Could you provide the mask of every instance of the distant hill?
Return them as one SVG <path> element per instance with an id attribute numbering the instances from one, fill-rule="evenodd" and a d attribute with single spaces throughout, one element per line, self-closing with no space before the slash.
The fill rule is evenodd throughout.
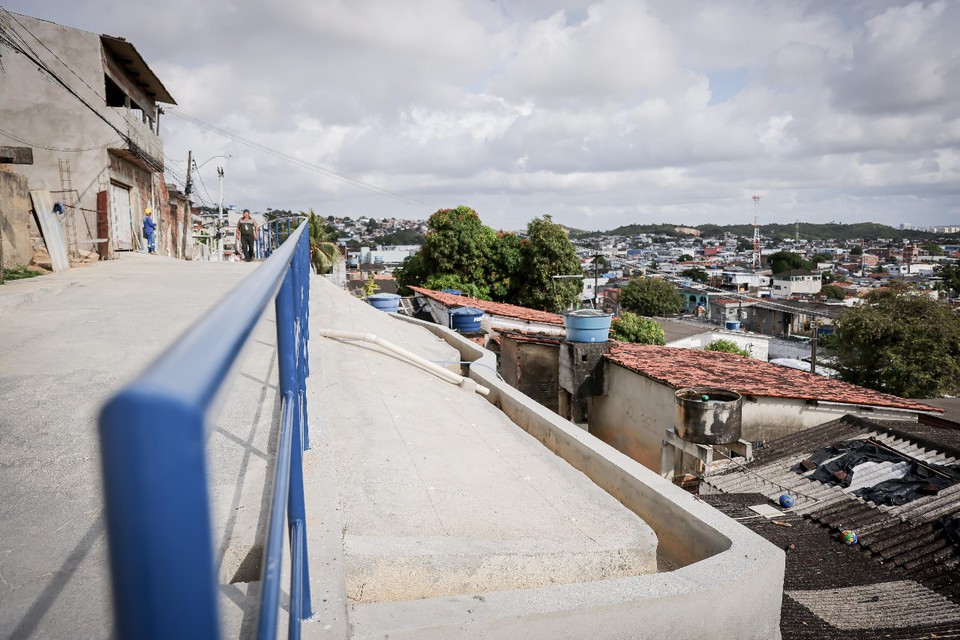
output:
<path id="1" fill-rule="evenodd" d="M 576 238 L 588 238 L 609 235 L 620 235 L 624 236 L 645 235 L 661 235 L 673 237 L 682 237 L 686 234 L 676 231 L 676 228 L 684 225 L 678 225 L 664 223 L 660 224 L 634 224 L 623 226 L 607 231 L 577 231 L 576 234 L 571 229 L 571 237 Z"/>
<path id="2" fill-rule="evenodd" d="M 799 223 L 799 235 L 801 239 L 814 240 L 826 240 L 830 239 L 847 240 L 888 238 L 894 240 L 914 239 L 919 240 L 927 240 L 937 238 L 940 234 L 908 229 L 904 230 L 877 223 L 864 222 L 851 224 L 831 223 Z M 625 236 L 648 235 L 658 235 L 678 238 L 687 235 L 676 230 L 681 225 L 663 224 L 634 224 L 623 226 L 607 231 L 586 231 L 570 230 L 571 237 L 584 239 L 602 236 L 618 235 Z M 700 231 L 702 238 L 720 238 L 726 233 L 747 238 L 753 238 L 753 226 L 749 224 L 721 225 L 713 224 L 704 224 L 692 227 Z M 760 227 L 762 236 L 766 238 L 794 238 L 798 227 L 794 224 L 767 224 Z"/>

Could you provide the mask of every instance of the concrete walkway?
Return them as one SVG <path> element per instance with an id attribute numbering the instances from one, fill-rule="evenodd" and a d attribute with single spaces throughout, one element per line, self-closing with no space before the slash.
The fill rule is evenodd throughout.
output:
<path id="1" fill-rule="evenodd" d="M 319 577 L 321 607 L 309 628 L 337 627 L 346 615 L 355 637 L 377 637 L 388 631 L 367 620 L 367 609 L 380 603 L 458 596 L 483 598 L 482 594 L 633 576 L 656 572 L 656 536 L 645 522 L 518 427 L 480 395 L 451 384 L 368 343 L 313 338 L 311 345 L 312 435 L 315 446 L 306 456 L 310 483 L 315 489 L 309 509 L 317 517 L 308 525 L 333 533 L 312 556 L 325 572 Z M 313 288 L 313 336 L 318 327 L 371 333 L 439 363 L 450 363 L 458 371 L 459 353 L 426 329 L 384 314 L 317 278 Z"/>
<path id="2" fill-rule="evenodd" d="M 101 403 L 153 359 L 208 308 L 257 266 L 250 263 L 191 263 L 142 254 L 121 254 L 121 259 L 0 286 L 0 638 L 101 638 L 110 636 L 112 625 L 96 419 Z M 267 458 L 266 443 L 246 444 L 246 434 L 262 400 L 270 418 L 271 401 L 258 393 L 269 386 L 259 382 L 272 366 L 267 347 L 253 343 L 247 361 L 250 372 L 239 377 L 250 385 L 245 398 L 230 400 L 225 415 L 245 415 L 245 421 L 232 420 L 241 436 L 219 429 L 210 438 L 211 450 L 221 452 L 214 461 L 211 481 L 226 488 L 216 512 L 220 532 L 227 531 L 229 505 L 235 501 L 236 473 L 247 458 Z M 241 548 L 230 555 L 220 539 L 222 572 L 236 572 L 245 554 Z M 241 621 L 233 621 L 226 628 L 237 628 Z"/>
<path id="3" fill-rule="evenodd" d="M 635 576 L 656 571 L 656 536 L 640 518 L 516 426 L 484 398 L 442 380 L 371 345 L 315 337 L 320 327 L 373 333 L 457 371 L 459 353 L 425 329 L 375 310 L 319 278 L 312 278 L 311 375 L 307 382 L 312 448 L 305 455 L 310 566 L 315 616 L 304 625 L 305 636 L 341 638 L 381 635 L 384 603 L 467 596 L 482 602 L 485 593 Z M 112 635 L 108 566 L 100 482 L 96 419 L 100 404 L 154 358 L 207 309 L 257 266 L 239 263 L 189 263 L 140 254 L 124 254 L 119 260 L 0 287 L 0 637 L 98 638 Z M 279 406 L 276 396 L 275 331 L 271 308 L 256 329 L 207 446 L 224 637 L 248 637 L 253 627 L 264 523 Z"/>

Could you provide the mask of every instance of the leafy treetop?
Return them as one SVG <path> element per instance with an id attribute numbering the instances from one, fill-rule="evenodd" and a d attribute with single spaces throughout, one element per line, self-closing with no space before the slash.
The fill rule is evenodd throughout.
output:
<path id="1" fill-rule="evenodd" d="M 655 345 L 665 345 L 665 336 L 662 324 L 650 319 L 642 317 L 628 311 L 624 311 L 611 322 L 611 338 L 624 342 Z"/>
<path id="2" fill-rule="evenodd" d="M 717 339 L 707 344 L 703 349 L 710 351 L 729 353 L 743 356 L 750 357 L 750 353 L 746 350 L 738 346 L 734 341 L 723 339 Z"/>
<path id="3" fill-rule="evenodd" d="M 865 303 L 842 311 L 837 321 L 832 351 L 836 359 L 836 370 L 843 381 L 910 398 L 932 397 L 960 392 L 960 315 L 949 306 L 903 282 L 893 282 L 889 288 L 875 290 L 866 296 Z"/>
<path id="4" fill-rule="evenodd" d="M 643 276 L 639 276 L 630 280 L 628 284 L 621 289 L 620 298 L 621 308 L 644 316 L 665 316 L 678 314 L 682 308 L 683 299 L 675 285 L 663 279 Z"/>

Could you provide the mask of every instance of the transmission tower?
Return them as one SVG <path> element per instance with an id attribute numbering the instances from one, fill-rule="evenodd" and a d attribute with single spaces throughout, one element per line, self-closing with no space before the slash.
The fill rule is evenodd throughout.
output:
<path id="1" fill-rule="evenodd" d="M 755 195 L 751 197 L 754 202 L 754 209 L 755 213 L 754 222 L 753 253 L 753 268 L 759 268 L 761 263 L 760 230 L 759 221 L 759 204 L 761 197 L 760 195 Z"/>

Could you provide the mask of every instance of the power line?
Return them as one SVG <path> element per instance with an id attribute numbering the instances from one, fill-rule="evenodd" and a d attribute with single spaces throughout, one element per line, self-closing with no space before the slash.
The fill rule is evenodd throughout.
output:
<path id="1" fill-rule="evenodd" d="M 14 51 L 22 55 L 79 101 L 100 120 L 117 133 L 126 144 L 128 149 L 150 166 L 156 162 L 147 157 L 143 153 L 127 134 L 115 125 L 102 113 L 72 87 L 56 72 L 48 66 L 13 27 L 9 22 L 4 24 L 0 21 L 0 43 L 5 43 Z M 0 6 L 0 10 L 9 19 L 14 21 L 38 42 L 43 43 L 16 19 L 13 14 Z M 72 68 L 57 57 L 61 64 L 75 76 L 80 77 Z M 84 86 L 90 87 L 84 82 Z"/>
<path id="2" fill-rule="evenodd" d="M 196 163 L 194 160 L 194 168 L 195 174 L 199 180 L 202 187 L 208 199 L 213 200 L 213 199 L 205 185 L 202 176 Z"/>
<path id="3" fill-rule="evenodd" d="M 50 146 L 38 142 L 25 139 L 15 135 L 1 128 L 0 133 L 6 137 L 26 145 L 33 147 L 51 151 L 68 153 L 77 152 L 83 152 L 103 149 L 123 142 L 123 140 L 113 140 L 103 144 L 79 148 L 67 148 Z"/>
<path id="4" fill-rule="evenodd" d="M 167 108 L 166 112 L 208 131 L 221 135 L 249 147 L 295 165 L 360 188 L 389 197 L 404 203 L 426 208 L 431 208 L 427 204 L 382 187 L 346 176 L 323 166 L 302 160 L 284 152 L 272 148 L 210 123 L 171 108 Z"/>
<path id="5" fill-rule="evenodd" d="M 92 87 L 75 71 L 42 41 L 38 38 L 9 11 L 4 10 L 11 19 L 15 22 L 57 60 L 72 74 L 97 97 L 100 97 L 96 90 Z M 16 34 L 24 45 L 36 56 L 36 52 L 27 43 L 20 34 Z"/>

